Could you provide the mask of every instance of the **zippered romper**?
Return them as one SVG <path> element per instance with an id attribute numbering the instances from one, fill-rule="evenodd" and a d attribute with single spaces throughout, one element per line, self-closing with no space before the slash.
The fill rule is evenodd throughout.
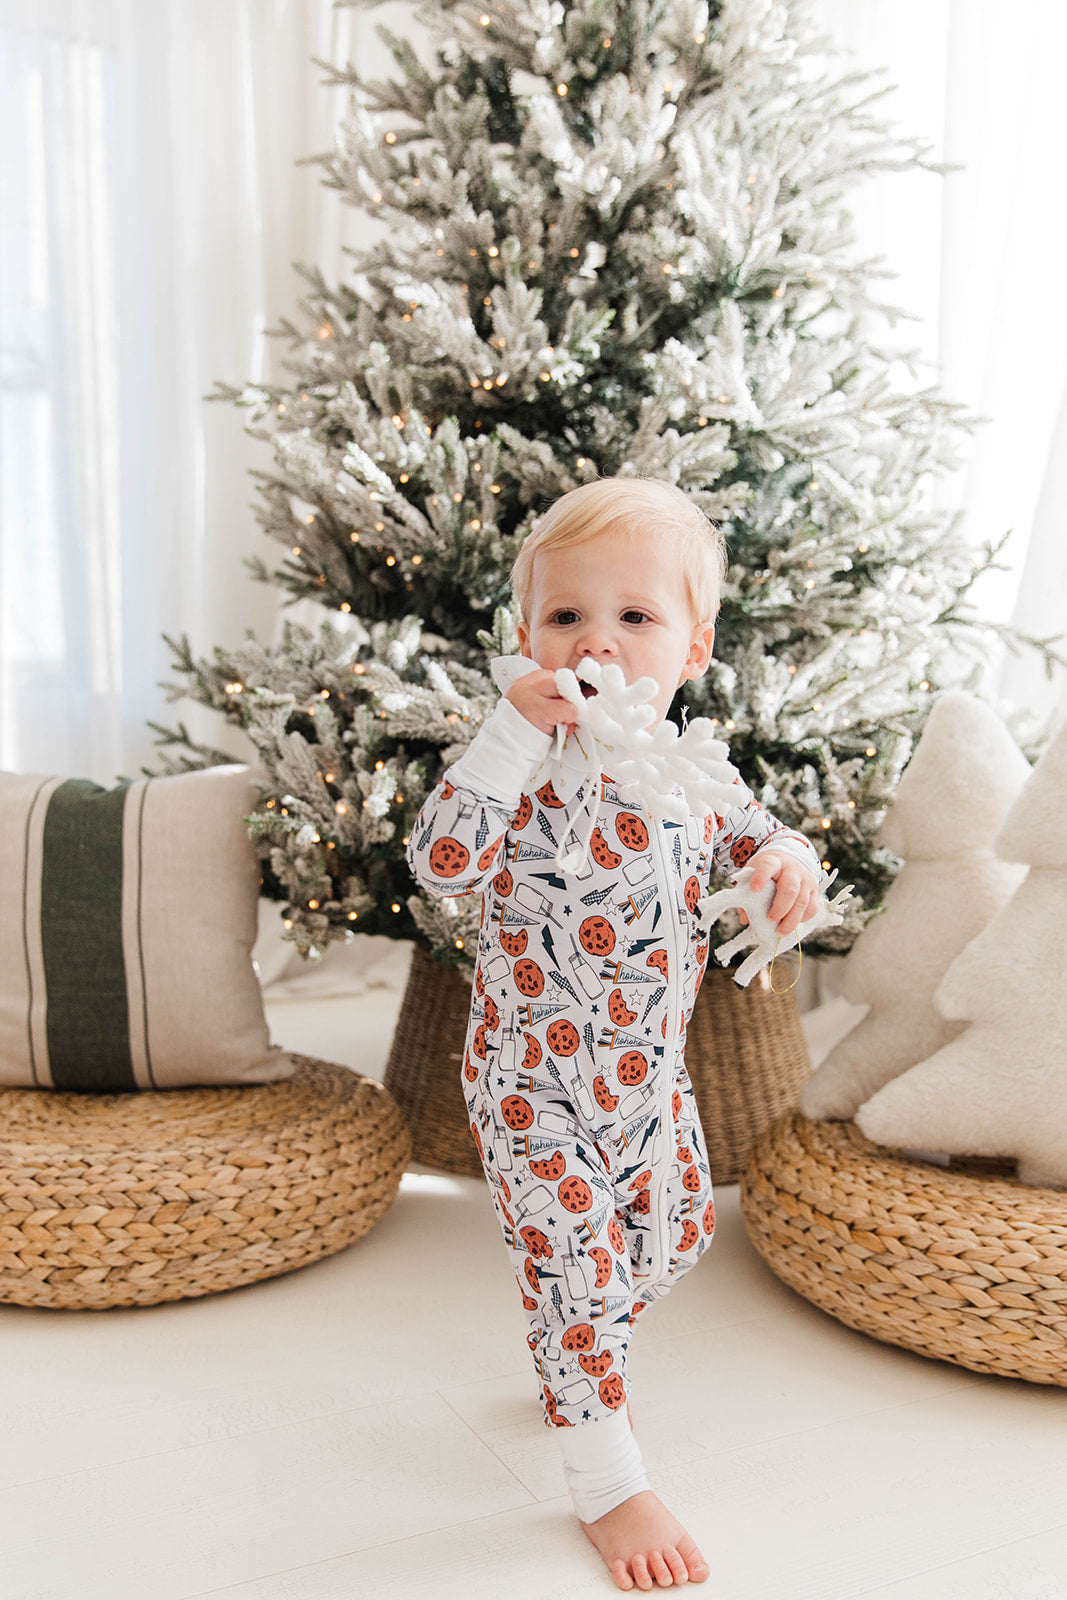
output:
<path id="1" fill-rule="evenodd" d="M 599 774 L 599 816 L 586 865 L 576 873 L 559 870 L 556 855 L 583 790 L 566 806 L 553 784 L 560 771 L 548 753 L 553 741 L 503 698 L 469 747 L 428 797 L 411 832 L 407 859 L 418 882 L 436 897 L 482 893 L 482 922 L 461 1079 L 471 1126 L 521 1292 L 546 1420 L 557 1427 L 579 1425 L 615 1413 L 629 1397 L 625 1352 L 636 1318 L 698 1260 L 713 1236 L 715 1212 L 705 1141 L 684 1058 L 686 1029 L 709 952 L 694 911 L 709 888 L 711 865 L 736 874 L 765 843 L 800 860 L 820 878 L 819 860 L 811 843 L 782 825 L 740 787 L 748 802 L 685 824 L 653 821 L 639 804 L 621 798 L 607 772 Z"/>

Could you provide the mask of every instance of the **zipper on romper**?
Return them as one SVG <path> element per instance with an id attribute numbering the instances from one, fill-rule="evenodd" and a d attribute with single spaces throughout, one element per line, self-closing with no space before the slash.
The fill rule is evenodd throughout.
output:
<path id="1" fill-rule="evenodd" d="M 662 823 L 656 819 L 650 819 L 650 832 L 656 841 L 657 873 L 660 890 L 660 900 L 670 931 L 664 934 L 668 949 L 668 1027 L 664 1042 L 664 1061 L 659 1138 L 653 1185 L 654 1197 L 650 1195 L 650 1209 L 656 1216 L 655 1242 L 657 1249 L 653 1254 L 650 1278 L 655 1282 L 665 1271 L 669 1254 L 669 1225 L 663 1211 L 662 1200 L 673 1148 L 673 1116 L 672 1112 L 674 1052 L 679 1032 L 682 984 L 682 951 L 672 873 Z"/>

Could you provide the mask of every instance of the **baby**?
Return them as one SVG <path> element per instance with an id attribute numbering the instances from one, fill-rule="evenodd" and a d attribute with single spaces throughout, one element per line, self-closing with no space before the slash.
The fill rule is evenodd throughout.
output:
<path id="1" fill-rule="evenodd" d="M 521 1292 L 546 1420 L 555 1429 L 576 1514 L 621 1590 L 704 1581 L 710 1570 L 692 1538 L 650 1488 L 628 1417 L 627 1347 L 634 1323 L 704 1252 L 714 1231 L 714 1205 L 705 1142 L 683 1057 L 686 1029 L 709 950 L 694 913 L 713 865 L 730 873 L 752 864 L 754 889 L 777 882 L 770 917 L 783 937 L 815 913 L 819 900 L 820 862 L 812 845 L 777 821 L 739 787 L 737 806 L 685 823 L 658 821 L 615 789 L 610 769 L 591 780 L 583 762 L 567 762 L 557 729 L 581 744 L 581 711 L 558 693 L 554 671 L 590 662 L 621 667 L 626 680 L 655 679 L 655 720 L 662 720 L 680 683 L 703 676 L 711 658 L 724 559 L 722 535 L 681 491 L 656 480 L 601 479 L 567 493 L 549 510 L 521 549 L 511 577 L 520 619 L 522 674 L 497 661 L 494 675 L 511 686 L 468 748 L 429 796 L 412 831 L 407 859 L 419 882 L 434 895 L 483 894 L 483 913 L 462 1082 L 474 1135 Z M 577 812 L 592 806 L 596 820 L 587 851 L 562 850 Z"/>

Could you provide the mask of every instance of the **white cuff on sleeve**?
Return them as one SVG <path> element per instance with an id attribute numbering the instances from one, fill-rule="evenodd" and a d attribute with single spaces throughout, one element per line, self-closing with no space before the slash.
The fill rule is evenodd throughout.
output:
<path id="1" fill-rule="evenodd" d="M 525 784 L 548 754 L 554 737 L 535 727 L 505 697 L 501 699 L 463 755 L 444 774 L 455 785 L 472 789 L 481 796 L 511 807 L 517 806 Z"/>
<path id="2" fill-rule="evenodd" d="M 577 1517 L 584 1522 L 593 1522 L 635 1494 L 650 1489 L 640 1452 L 630 1428 L 626 1411 L 621 1409 L 611 1416 L 568 1428 L 554 1428 L 564 1459 L 564 1473 Z"/>

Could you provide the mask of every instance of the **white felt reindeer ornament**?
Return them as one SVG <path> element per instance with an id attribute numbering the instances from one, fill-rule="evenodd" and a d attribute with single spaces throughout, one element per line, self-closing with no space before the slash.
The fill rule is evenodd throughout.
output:
<path id="1" fill-rule="evenodd" d="M 773 880 L 756 892 L 749 887 L 756 868 L 747 866 L 737 876 L 732 885 L 698 901 L 697 914 L 701 927 L 708 931 L 715 920 L 728 909 L 739 909 L 747 915 L 748 923 L 736 936 L 716 948 L 714 954 L 720 964 L 725 965 L 737 951 L 751 946 L 751 951 L 732 976 L 739 985 L 745 988 L 756 973 L 777 955 L 794 947 L 801 939 L 818 930 L 840 924 L 844 915 L 838 908 L 852 897 L 851 885 L 843 887 L 831 902 L 825 896 L 825 891 L 837 877 L 836 869 L 822 881 L 819 904 L 814 915 L 786 936 L 779 936 L 768 914 L 777 890 L 777 883 Z"/>

